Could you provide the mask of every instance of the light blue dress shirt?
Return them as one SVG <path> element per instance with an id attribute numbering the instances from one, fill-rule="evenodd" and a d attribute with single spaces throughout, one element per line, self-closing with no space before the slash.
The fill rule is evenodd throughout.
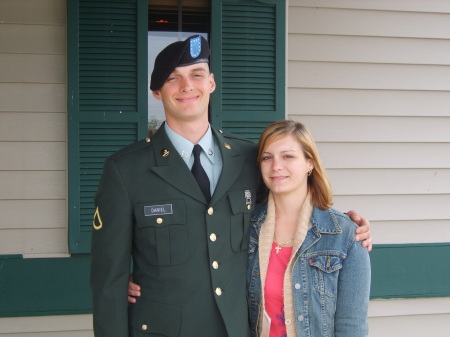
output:
<path id="1" fill-rule="evenodd" d="M 200 161 L 210 181 L 210 186 L 211 196 L 212 196 L 216 187 L 221 174 L 223 162 L 219 147 L 210 127 L 209 126 L 207 131 L 198 143 L 202 147 L 202 151 L 200 155 Z M 171 142 L 190 170 L 193 166 L 194 158 L 192 151 L 195 144 L 173 131 L 166 122 L 164 125 L 166 133 Z"/>

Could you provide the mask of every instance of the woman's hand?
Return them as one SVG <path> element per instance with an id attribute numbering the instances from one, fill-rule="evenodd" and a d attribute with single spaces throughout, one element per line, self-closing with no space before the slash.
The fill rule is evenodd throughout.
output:
<path id="1" fill-rule="evenodd" d="M 356 241 L 362 241 L 362 246 L 367 248 L 367 249 L 369 253 L 372 249 L 372 239 L 370 231 L 370 221 L 360 215 L 356 211 L 352 210 L 348 212 L 346 214 L 359 226 L 356 230 Z"/>

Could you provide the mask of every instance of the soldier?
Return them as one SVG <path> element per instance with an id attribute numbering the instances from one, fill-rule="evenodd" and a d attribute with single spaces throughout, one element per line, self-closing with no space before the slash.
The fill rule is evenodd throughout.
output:
<path id="1" fill-rule="evenodd" d="M 208 123 L 208 107 L 210 95 L 215 89 L 216 85 L 208 64 L 209 48 L 207 41 L 199 35 L 177 42 L 166 47 L 156 58 L 150 86 L 154 97 L 162 101 L 167 120 L 152 137 L 128 146 L 114 154 L 106 160 L 103 173 L 95 200 L 94 229 L 92 239 L 92 256 L 91 283 L 93 295 L 94 331 L 96 337 L 153 336 L 180 336 L 246 337 L 249 333 L 246 297 L 246 279 L 250 214 L 254 209 L 259 178 L 256 162 L 256 145 L 250 141 L 213 129 Z M 131 268 L 134 281 L 140 285 L 141 295 L 134 304 L 128 306 L 127 299 L 128 278 Z M 364 218 L 361 238 L 370 238 L 364 242 L 370 248 L 371 242 L 368 223 Z"/>

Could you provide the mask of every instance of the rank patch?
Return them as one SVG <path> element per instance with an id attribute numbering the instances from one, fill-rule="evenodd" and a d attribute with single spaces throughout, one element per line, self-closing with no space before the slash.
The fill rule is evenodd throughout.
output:
<path id="1" fill-rule="evenodd" d="M 103 226 L 99 211 L 97 206 L 95 213 L 94 212 L 93 226 L 95 230 L 100 230 L 102 227 Z"/>

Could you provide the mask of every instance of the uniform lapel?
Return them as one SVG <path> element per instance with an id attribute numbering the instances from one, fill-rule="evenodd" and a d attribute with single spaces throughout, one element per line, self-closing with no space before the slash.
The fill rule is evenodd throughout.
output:
<path id="1" fill-rule="evenodd" d="M 218 143 L 221 152 L 223 163 L 222 172 L 212 198 L 211 203 L 213 204 L 222 198 L 224 194 L 226 194 L 234 183 L 240 174 L 243 166 L 244 160 L 243 156 L 238 152 L 238 149 L 231 147 L 227 142 L 226 138 L 224 138 L 222 134 L 213 129 L 212 129 Z"/>
<path id="2" fill-rule="evenodd" d="M 201 202 L 206 203 L 206 200 L 201 191 L 195 179 L 183 160 L 178 153 L 167 136 L 163 126 L 161 126 L 155 135 L 151 139 L 153 146 L 156 165 L 150 168 L 153 172 L 184 194 L 189 196 Z"/>

